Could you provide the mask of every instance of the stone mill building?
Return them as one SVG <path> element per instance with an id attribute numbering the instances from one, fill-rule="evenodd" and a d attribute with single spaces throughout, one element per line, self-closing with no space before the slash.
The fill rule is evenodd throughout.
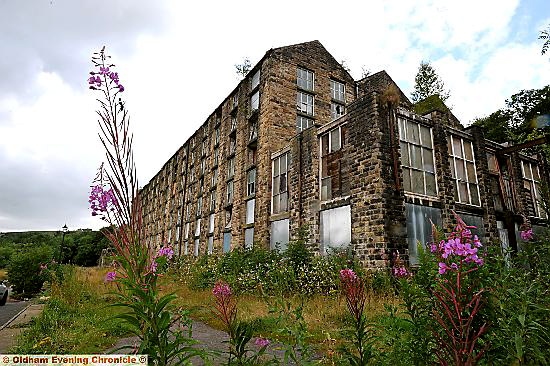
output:
<path id="1" fill-rule="evenodd" d="M 461 215 L 467 223 L 477 226 L 477 232 L 486 242 L 499 241 L 505 247 L 517 248 L 518 227 L 526 217 L 534 226 L 543 224 L 545 215 L 539 203 L 541 179 L 546 181 L 547 169 L 541 158 L 524 155 L 523 150 L 484 139 L 482 130 L 476 127 L 465 128 L 436 96 L 413 106 L 386 72 L 382 71 L 357 81 L 331 55 L 318 40 L 269 50 L 227 97 L 214 110 L 141 191 L 146 240 L 152 247 L 170 242 L 181 255 L 217 254 L 237 248 L 259 246 L 284 250 L 289 241 L 297 239 L 300 228 L 307 228 L 307 243 L 314 252 L 321 254 L 348 247 L 366 267 L 382 267 L 390 265 L 393 252 L 398 251 L 413 264 L 417 262 L 417 242 L 426 243 L 431 237 L 430 220 L 448 230 L 454 225 L 451 209 Z"/>

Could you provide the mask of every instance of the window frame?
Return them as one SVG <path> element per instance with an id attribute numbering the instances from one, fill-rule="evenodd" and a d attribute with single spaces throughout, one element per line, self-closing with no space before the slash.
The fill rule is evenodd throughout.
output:
<path id="1" fill-rule="evenodd" d="M 288 180 L 290 156 L 289 152 L 285 152 L 272 159 L 272 172 L 271 207 L 271 214 L 277 214 L 285 212 L 288 212 L 289 208 L 288 202 L 289 200 L 289 189 Z M 280 183 L 282 174 L 281 169 L 281 160 L 284 156 L 285 162 L 285 169 L 284 173 L 285 185 L 284 183 L 285 189 L 283 192 L 281 189 L 281 185 Z M 281 196 L 286 194 L 286 207 L 283 211 L 281 208 Z M 276 178 L 279 178 L 278 183 L 278 188 L 276 193 L 275 191 L 276 183 Z M 275 167 L 278 163 L 278 173 L 279 174 L 275 175 Z M 276 203 L 277 201 L 277 209 L 275 209 Z"/>
<path id="2" fill-rule="evenodd" d="M 305 68 L 299 67 L 297 67 L 296 79 L 296 83 L 298 87 L 304 90 L 313 91 L 315 90 L 315 73 L 312 71 Z"/>
<path id="3" fill-rule="evenodd" d="M 521 160 L 521 166 L 523 185 L 524 189 L 529 190 L 532 207 L 533 209 L 534 217 L 541 218 L 546 218 L 546 214 L 543 207 L 540 204 L 541 196 L 540 187 L 541 181 L 540 174 L 540 170 L 537 163 Z M 528 165 L 530 174 L 530 178 L 526 176 L 525 168 L 526 164 Z M 536 172 L 539 179 L 537 181 L 535 178 L 533 166 L 536 168 Z M 529 187 L 524 186 L 528 183 Z"/>
<path id="4" fill-rule="evenodd" d="M 456 135 L 450 134 L 447 139 L 449 158 L 452 162 L 451 167 L 451 173 L 454 184 L 456 202 L 463 204 L 477 207 L 481 207 L 481 201 L 478 177 L 477 176 L 477 172 L 478 172 L 473 145 L 473 141 Z M 459 186 L 460 183 L 466 183 L 468 201 L 463 201 Z M 459 178 L 457 164 L 457 160 L 461 160 L 463 163 L 465 179 Z M 464 145 L 464 141 L 468 141 L 471 147 L 471 151 L 472 159 L 467 159 Z M 475 185 L 477 192 L 477 198 L 479 204 L 472 203 L 471 185 Z M 475 183 L 469 180 L 467 164 L 473 164 L 473 176 L 475 179 Z M 461 152 L 462 156 L 456 155 L 454 140 L 456 139 L 460 139 Z"/>

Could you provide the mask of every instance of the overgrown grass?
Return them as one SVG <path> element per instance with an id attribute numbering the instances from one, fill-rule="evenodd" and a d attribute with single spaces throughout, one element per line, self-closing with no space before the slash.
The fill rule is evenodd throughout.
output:
<path id="1" fill-rule="evenodd" d="M 64 268 L 65 275 L 63 283 L 52 285 L 45 295 L 50 296 L 41 315 L 33 320 L 19 338 L 17 346 L 13 348 L 10 352 L 22 354 L 88 354 L 101 352 L 112 345 L 119 338 L 127 334 L 126 330 L 120 320 L 114 319 L 113 315 L 116 309 L 110 306 L 112 299 L 108 293 L 114 289 L 103 282 L 104 275 L 107 270 L 94 268 L 82 268 L 68 266 Z"/>

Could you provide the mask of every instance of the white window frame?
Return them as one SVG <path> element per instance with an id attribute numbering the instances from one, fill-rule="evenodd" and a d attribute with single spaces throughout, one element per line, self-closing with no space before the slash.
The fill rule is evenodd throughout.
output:
<path id="1" fill-rule="evenodd" d="M 257 87 L 258 87 L 260 83 L 261 71 L 262 70 L 258 70 L 252 77 L 251 82 L 251 90 L 253 90 Z"/>
<path id="2" fill-rule="evenodd" d="M 530 191 L 530 197 L 533 206 L 535 217 L 546 218 L 546 214 L 543 208 L 540 204 L 541 197 L 540 192 L 540 170 L 537 165 L 538 164 L 522 160 L 521 159 L 522 176 L 524 183 L 524 188 Z M 535 170 L 539 180 L 535 179 Z"/>
<path id="3" fill-rule="evenodd" d="M 314 91 L 315 77 L 315 73 L 312 71 L 299 67 L 297 69 L 297 86 L 305 90 Z"/>
<path id="4" fill-rule="evenodd" d="M 272 191 L 271 210 L 272 214 L 275 214 L 288 211 L 289 194 L 289 190 L 288 179 L 290 157 L 288 152 L 286 152 L 272 159 Z M 280 179 L 282 173 L 280 168 L 281 166 L 281 160 L 283 157 L 285 160 L 285 167 L 286 167 L 284 172 L 285 176 L 285 191 L 281 190 Z M 281 201 L 281 195 L 286 194 L 286 209 L 282 210 L 280 205 Z M 279 179 L 279 188 L 277 193 L 274 191 L 275 187 L 275 183 L 277 176 Z M 275 175 L 275 167 L 278 163 L 278 175 Z M 278 199 L 278 209 L 274 211 L 275 203 Z"/>
<path id="5" fill-rule="evenodd" d="M 314 116 L 315 114 L 315 96 L 311 94 L 305 93 L 307 92 L 298 91 L 297 93 L 297 97 L 296 102 L 297 108 L 297 112 L 305 114 L 309 116 Z"/>
<path id="6" fill-rule="evenodd" d="M 255 195 L 256 191 L 256 175 L 257 173 L 255 168 L 250 170 L 247 173 L 247 196 Z"/>
<path id="7" fill-rule="evenodd" d="M 335 120 L 341 117 L 346 114 L 346 109 L 344 104 L 335 102 L 331 102 L 331 120 Z M 338 108 L 342 108 L 340 110 L 340 112 L 338 112 Z"/>
<path id="8" fill-rule="evenodd" d="M 344 104 L 345 104 L 346 99 L 345 90 L 345 84 L 335 80 L 331 79 L 330 82 L 331 98 Z"/>
<path id="9" fill-rule="evenodd" d="M 259 104 L 260 98 L 259 91 L 258 89 L 250 98 L 250 108 L 251 112 L 255 112 L 254 111 L 259 109 Z"/>
<path id="10" fill-rule="evenodd" d="M 231 180 L 227 182 L 226 189 L 226 203 L 229 204 L 233 203 L 234 195 L 234 182 L 235 181 Z"/>
<path id="11" fill-rule="evenodd" d="M 227 177 L 228 179 L 234 177 L 235 173 L 235 157 L 231 157 L 231 158 L 226 161 L 228 161 L 227 166 Z"/>
<path id="12" fill-rule="evenodd" d="M 313 126 L 314 124 L 314 120 L 305 116 L 297 115 L 296 122 L 296 127 L 298 132 L 300 132 Z"/>
<path id="13" fill-rule="evenodd" d="M 399 136 L 401 153 L 401 160 L 400 164 L 403 174 L 403 180 L 409 179 L 411 190 L 404 189 L 407 194 L 418 195 L 430 197 L 438 197 L 438 190 L 436 166 L 433 136 L 433 130 L 431 126 L 424 125 L 404 118 L 399 118 L 398 123 Z M 416 192 L 412 190 L 413 172 L 420 172 L 422 175 L 422 192 Z M 420 149 L 420 164 L 422 168 L 415 167 L 411 162 L 413 154 L 413 149 Z M 412 124 L 417 131 L 419 142 L 415 142 L 412 137 L 408 136 L 407 124 Z M 426 168 L 424 160 L 424 151 L 430 154 L 433 165 L 433 172 Z M 432 194 L 427 191 L 428 184 L 427 176 L 433 176 L 435 192 Z M 421 128 L 427 128 L 429 132 L 429 143 L 423 140 Z M 409 161 L 407 166 L 403 160 L 405 155 Z M 406 148 L 406 151 L 403 150 L 403 144 Z"/>
<path id="14" fill-rule="evenodd" d="M 448 145 L 450 148 L 449 155 L 449 159 L 452 160 L 451 168 L 452 172 L 452 178 L 455 184 L 456 197 L 458 198 L 457 202 L 468 205 L 479 207 L 481 206 L 481 199 L 479 191 L 479 183 L 477 177 L 477 168 L 473 148 L 473 141 L 454 135 L 450 135 L 448 138 Z M 461 160 L 463 162 L 465 179 L 459 179 L 457 168 L 457 160 Z M 465 155 L 464 141 L 468 141 L 472 147 L 472 160 L 468 159 Z M 463 199 L 460 192 L 459 185 L 461 183 L 466 183 L 467 193 L 468 195 L 467 200 Z M 473 164 L 474 173 L 473 174 L 474 180 L 473 182 L 469 180 L 467 166 L 468 163 Z M 479 204 L 472 203 L 472 184 L 476 188 Z M 455 150 L 454 139 L 459 139 L 460 141 L 461 152 L 462 156 L 459 156 Z"/>
<path id="15" fill-rule="evenodd" d="M 201 218 L 199 218 L 196 220 L 195 233 L 195 237 L 199 237 L 200 236 L 201 222 Z"/>

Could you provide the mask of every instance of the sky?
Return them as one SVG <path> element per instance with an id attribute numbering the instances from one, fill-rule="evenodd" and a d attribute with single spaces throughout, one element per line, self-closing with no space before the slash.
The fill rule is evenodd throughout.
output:
<path id="1" fill-rule="evenodd" d="M 65 223 L 70 229 L 103 227 L 103 222 L 91 216 L 88 202 L 89 188 L 104 155 L 97 136 L 96 100 L 87 83 L 91 55 L 105 45 L 118 69 L 134 135 L 134 151 L 140 184 L 144 186 L 234 88 L 239 82 L 234 66 L 248 57 L 254 65 L 269 49 L 318 39 L 337 60 L 343 60 L 357 80 L 365 69 L 373 73 L 385 69 L 405 93 L 410 96 L 420 61 L 430 61 L 452 94 L 448 102 L 454 113 L 465 125 L 504 106 L 505 100 L 520 90 L 540 88 L 550 83 L 550 55 L 540 55 L 542 42 L 536 38 L 550 23 L 550 8 L 546 0 L 452 1 L 430 0 L 396 1 L 277 1 L 77 0 L 0 0 L 0 231 L 59 230 Z"/>

